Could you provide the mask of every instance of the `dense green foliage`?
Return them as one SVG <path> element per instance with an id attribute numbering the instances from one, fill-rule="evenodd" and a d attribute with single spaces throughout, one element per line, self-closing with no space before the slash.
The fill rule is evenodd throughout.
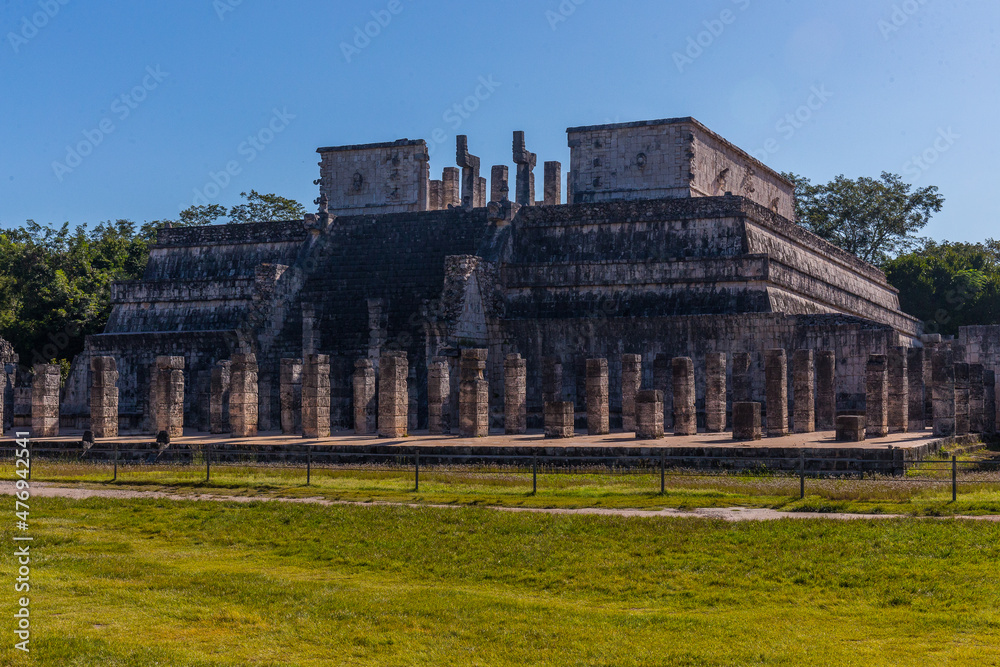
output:
<path id="1" fill-rule="evenodd" d="M 106 221 L 91 229 L 82 224 L 72 229 L 68 222 L 59 227 L 42 225 L 30 220 L 20 227 L 0 232 L 0 336 L 12 343 L 23 365 L 57 361 L 67 368 L 69 361 L 82 350 L 85 336 L 103 331 L 110 314 L 111 282 L 142 278 L 150 247 L 154 244 L 158 230 L 166 226 L 194 226 L 212 224 L 227 215 L 226 207 L 214 205 L 192 207 L 181 212 L 176 220 L 160 220 L 138 225 L 128 220 Z M 297 202 L 271 194 L 263 195 L 252 191 L 241 195 L 247 201 L 228 210 L 230 224 L 301 218 L 305 210 Z"/>
<path id="2" fill-rule="evenodd" d="M 885 267 L 889 282 L 900 290 L 900 301 L 902 310 L 924 320 L 927 333 L 957 334 L 960 326 L 1000 324 L 1000 241 L 989 240 L 980 244 L 928 242 L 917 251 L 890 260 Z"/>
<path id="3" fill-rule="evenodd" d="M 4 615 L 0 663 L 30 666 L 120 667 L 398 665 L 518 665 L 774 665 L 995 665 L 1000 632 L 999 524 L 988 522 L 922 520 L 725 522 L 704 520 L 541 515 L 470 509 L 429 509 L 155 501 L 57 500 L 33 500 L 31 594 L 32 654 L 15 655 L 12 612 Z M 0 534 L 9 545 L 14 525 L 6 524 Z"/>
<path id="4" fill-rule="evenodd" d="M 814 185 L 807 178 L 792 174 L 784 174 L 796 184 L 796 213 L 798 222 L 811 232 L 868 262 L 881 265 L 891 258 L 916 246 L 919 241 L 915 234 L 927 225 L 933 213 L 939 212 L 945 202 L 934 185 L 914 190 L 910 184 L 904 183 L 898 174 L 883 173 L 879 179 L 864 177 L 853 180 L 841 175 L 828 184 Z"/>

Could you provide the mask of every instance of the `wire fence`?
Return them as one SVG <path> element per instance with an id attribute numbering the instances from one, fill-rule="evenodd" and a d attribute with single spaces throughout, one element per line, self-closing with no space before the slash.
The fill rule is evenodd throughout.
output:
<path id="1" fill-rule="evenodd" d="M 751 457 L 740 459 L 705 456 L 671 455 L 667 450 L 634 456 L 553 455 L 542 453 L 497 455 L 424 453 L 416 448 L 389 453 L 365 451 L 322 451 L 310 446 L 253 449 L 215 448 L 210 444 L 200 448 L 132 448 L 121 451 L 116 444 L 101 443 L 73 448 L 31 446 L 28 473 L 30 480 L 34 458 L 47 464 L 42 482 L 80 482 L 79 466 L 83 465 L 91 477 L 106 472 L 106 482 L 152 482 L 165 472 L 183 473 L 192 480 L 211 486 L 214 472 L 284 471 L 301 477 L 305 486 L 312 486 L 314 472 L 362 473 L 386 473 L 412 477 L 412 491 L 420 492 L 422 475 L 474 475 L 479 478 L 530 479 L 531 494 L 538 494 L 540 476 L 659 477 L 659 493 L 665 494 L 669 483 L 682 478 L 769 478 L 798 479 L 800 499 L 806 497 L 808 483 L 815 480 L 850 479 L 941 486 L 950 484 L 953 501 L 958 499 L 960 485 L 1000 485 L 1000 458 L 960 462 L 957 457 L 906 461 L 899 450 L 886 456 L 883 450 L 871 458 L 842 458 L 812 455 L 804 451 L 797 457 Z M 0 461 L 14 461 L 16 446 L 0 446 Z M 61 472 L 58 464 L 76 464 L 73 472 Z"/>

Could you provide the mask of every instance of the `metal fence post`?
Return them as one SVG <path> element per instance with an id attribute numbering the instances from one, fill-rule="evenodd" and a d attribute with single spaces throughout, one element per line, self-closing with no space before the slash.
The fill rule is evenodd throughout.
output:
<path id="1" fill-rule="evenodd" d="M 957 502 L 957 456 L 952 456 L 952 503 Z"/>
<path id="2" fill-rule="evenodd" d="M 419 488 L 420 460 L 420 455 L 418 449 L 415 454 L 415 491 L 419 493 Z"/>
<path id="3" fill-rule="evenodd" d="M 532 495 L 537 495 L 537 454 L 533 454 L 533 488 Z"/>
<path id="4" fill-rule="evenodd" d="M 800 499 L 805 499 L 805 456 L 804 451 L 800 451 Z"/>
<path id="5" fill-rule="evenodd" d="M 660 469 L 661 477 L 660 481 L 661 483 L 660 494 L 665 496 L 665 467 L 666 451 L 661 449 L 660 465 Z"/>
<path id="6" fill-rule="evenodd" d="M 311 486 L 311 448 L 307 448 L 307 486 Z"/>

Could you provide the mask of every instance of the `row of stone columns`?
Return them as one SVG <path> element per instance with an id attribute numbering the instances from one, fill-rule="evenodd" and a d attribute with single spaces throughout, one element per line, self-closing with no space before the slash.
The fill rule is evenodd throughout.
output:
<path id="1" fill-rule="evenodd" d="M 949 347 L 941 346 L 932 351 L 932 383 L 933 429 L 936 437 L 964 436 L 973 433 L 996 433 L 996 376 L 994 371 L 987 371 L 981 364 L 955 363 L 955 352 Z"/>

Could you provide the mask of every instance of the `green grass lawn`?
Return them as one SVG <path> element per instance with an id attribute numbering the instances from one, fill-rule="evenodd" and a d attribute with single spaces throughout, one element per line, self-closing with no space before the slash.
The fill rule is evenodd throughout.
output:
<path id="1" fill-rule="evenodd" d="M 224 665 L 658 665 L 1000 665 L 1000 524 L 918 520 L 723 524 L 716 521 L 515 514 L 472 508 L 453 509 L 97 500 L 81 501 L 35 499 L 32 506 L 35 559 L 32 571 L 33 652 L 26 658 L 13 652 L 10 614 L 4 613 L 0 664 L 81 667 Z M 7 545 L 2 552 L 3 576 L 10 582 L 14 565 Z M 4 522 L 2 544 L 11 545 L 10 522 Z"/>
<path id="2" fill-rule="evenodd" d="M 903 478 L 881 477 L 842 479 L 807 479 L 805 500 L 800 499 L 798 476 L 759 474 L 692 476 L 669 471 L 664 495 L 660 495 L 660 474 L 539 474 L 537 494 L 532 494 L 532 474 L 499 470 L 454 469 L 444 472 L 423 468 L 419 493 L 415 489 L 413 471 L 356 470 L 340 471 L 314 467 L 310 486 L 303 468 L 213 466 L 211 484 L 206 484 L 204 466 L 120 467 L 117 483 L 109 483 L 112 473 L 109 465 L 43 461 L 34 462 L 34 481 L 74 486 L 231 495 L 285 497 L 317 497 L 343 501 L 565 508 L 635 508 L 762 507 L 791 511 L 851 512 L 913 515 L 1000 514 L 1000 471 L 961 470 L 958 502 L 952 502 L 950 461 L 943 461 L 912 470 Z M 996 451 L 965 458 L 970 467 L 996 456 Z M 0 466 L 0 476 L 10 477 L 14 470 Z"/>

